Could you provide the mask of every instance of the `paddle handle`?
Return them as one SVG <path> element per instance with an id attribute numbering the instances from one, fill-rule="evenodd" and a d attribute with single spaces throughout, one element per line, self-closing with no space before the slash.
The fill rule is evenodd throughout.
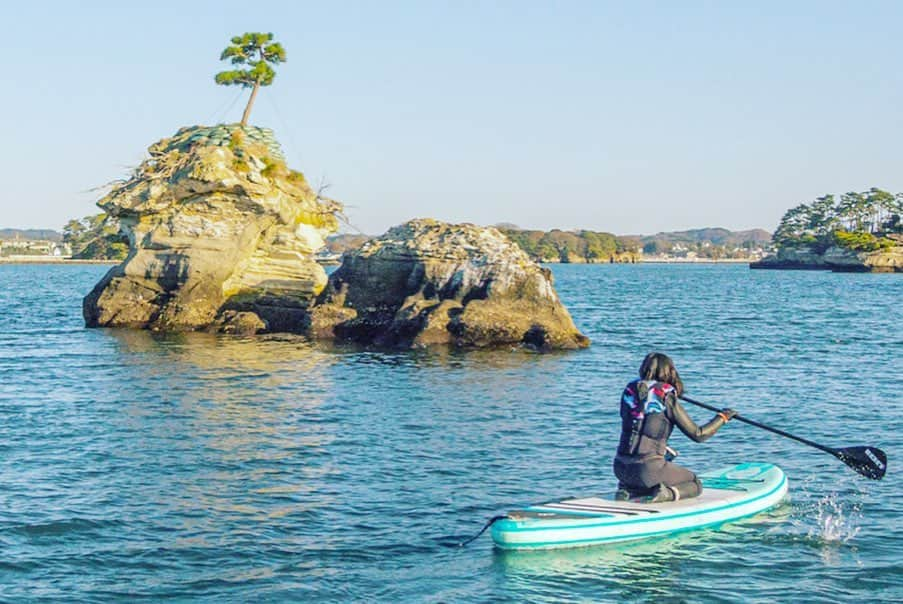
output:
<path id="1" fill-rule="evenodd" d="M 831 454 L 843 460 L 841 453 L 837 450 L 814 442 L 809 440 L 786 432 L 744 417 L 738 414 L 732 418 L 742 422 L 797 441 Z M 718 413 L 722 409 L 695 400 L 682 395 L 679 398 L 684 401 L 712 411 Z"/>

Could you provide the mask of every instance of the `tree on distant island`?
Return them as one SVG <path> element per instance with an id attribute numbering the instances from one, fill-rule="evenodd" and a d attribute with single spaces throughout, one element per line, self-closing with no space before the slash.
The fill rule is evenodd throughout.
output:
<path id="1" fill-rule="evenodd" d="M 874 187 L 864 192 L 850 192 L 842 194 L 839 199 L 829 194 L 818 198 L 810 204 L 801 204 L 790 209 L 785 213 L 773 237 L 773 243 L 779 247 L 810 247 L 820 253 L 833 245 L 837 245 L 859 251 L 871 251 L 894 246 L 895 242 L 887 235 L 897 235 L 903 233 L 903 194 L 896 195 Z"/>
<path id="2" fill-rule="evenodd" d="M 533 259 L 540 262 L 604 262 L 631 261 L 641 254 L 656 256 L 667 255 L 716 259 L 746 258 L 755 253 L 761 253 L 763 245 L 771 239 L 771 234 L 760 229 L 736 232 L 713 228 L 663 233 L 647 236 L 617 236 L 610 233 L 585 230 L 566 231 L 555 229 L 548 231 L 500 228 L 503 234 L 517 244 Z"/>
<path id="3" fill-rule="evenodd" d="M 125 258 L 129 248 L 127 239 L 120 231 L 119 222 L 103 212 L 95 215 L 87 216 L 80 220 L 72 219 L 63 227 L 62 241 L 71 247 L 73 258 L 86 259 L 104 259 L 121 260 Z"/>
<path id="4" fill-rule="evenodd" d="M 567 231 L 555 229 L 548 232 L 537 230 L 524 230 L 513 228 L 500 228 L 499 230 L 520 247 L 532 258 L 540 262 L 607 262 L 622 255 L 631 255 L 639 252 L 639 243 L 627 238 L 619 238 L 612 234 L 585 230 Z"/>
<path id="5" fill-rule="evenodd" d="M 230 60 L 233 65 L 247 65 L 249 69 L 235 69 L 216 73 L 215 80 L 218 85 L 236 85 L 253 89 L 242 116 L 241 127 L 247 126 L 250 113 L 260 86 L 270 86 L 275 78 L 275 72 L 272 66 L 286 61 L 286 52 L 280 43 L 272 42 L 274 35 L 270 33 L 249 32 L 242 35 L 231 38 L 231 44 L 221 52 L 220 60 Z"/>

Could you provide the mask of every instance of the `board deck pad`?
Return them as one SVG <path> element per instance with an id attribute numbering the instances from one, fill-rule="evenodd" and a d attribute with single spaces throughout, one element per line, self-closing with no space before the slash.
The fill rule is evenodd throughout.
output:
<path id="1" fill-rule="evenodd" d="M 787 480 L 782 470 L 773 464 L 761 463 L 744 463 L 699 475 L 704 488 L 701 496 L 674 502 L 644 503 L 641 498 L 624 501 L 599 496 L 570 498 L 542 503 L 509 512 L 505 518 L 492 525 L 492 539 L 502 549 L 529 549 L 585 546 L 653 537 L 711 526 L 753 515 L 774 506 L 786 496 Z"/>

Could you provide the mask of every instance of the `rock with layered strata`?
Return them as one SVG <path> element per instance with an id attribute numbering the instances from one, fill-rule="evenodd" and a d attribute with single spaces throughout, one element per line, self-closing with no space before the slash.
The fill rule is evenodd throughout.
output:
<path id="1" fill-rule="evenodd" d="M 280 148 L 270 130 L 236 125 L 184 128 L 149 147 L 149 156 L 128 179 L 116 186 L 97 204 L 118 221 L 130 244 L 127 258 L 104 277 L 84 300 L 83 309 L 87 326 L 130 327 L 172 331 L 206 329 L 243 333 L 266 331 L 305 331 L 309 326 L 309 305 L 327 284 L 326 274 L 313 255 L 324 246 L 324 238 L 336 230 L 340 204 L 317 196 L 300 173 L 287 168 Z"/>
<path id="2" fill-rule="evenodd" d="M 496 229 L 464 224 L 453 225 L 421 218 L 396 227 L 345 256 L 342 264 L 330 277 L 329 284 L 312 311 L 310 332 L 313 336 L 385 346 L 404 347 L 446 344 L 465 346 L 523 345 L 544 350 L 588 347 L 589 340 L 579 332 L 555 291 L 550 271 L 536 264 L 517 246 Z"/>
<path id="3" fill-rule="evenodd" d="M 836 272 L 903 272 L 903 244 L 889 248 L 870 252 L 857 252 L 841 247 L 831 247 L 824 253 L 824 262 L 832 270 Z"/>
<path id="4" fill-rule="evenodd" d="M 784 247 L 775 254 L 750 264 L 751 269 L 783 269 L 828 270 L 836 272 L 903 272 L 903 240 L 897 245 L 872 252 L 858 251 L 835 245 L 820 253 L 809 247 Z M 892 241 L 897 241 L 896 236 L 891 236 Z"/>
<path id="5" fill-rule="evenodd" d="M 829 268 L 825 264 L 823 256 L 808 247 L 786 247 L 780 249 L 777 253 L 767 256 L 758 261 L 750 263 L 750 268 L 754 269 L 815 270 L 826 270 Z"/>

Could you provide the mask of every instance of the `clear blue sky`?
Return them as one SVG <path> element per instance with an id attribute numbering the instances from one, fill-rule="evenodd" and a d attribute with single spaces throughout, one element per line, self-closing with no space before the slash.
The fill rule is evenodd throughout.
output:
<path id="1" fill-rule="evenodd" d="M 5 2 L 0 9 L 3 24 L 2 175 L 0 226 L 60 228 L 69 218 L 96 213 L 94 188 L 119 177 L 141 160 L 147 145 L 185 125 L 239 120 L 245 96 L 225 111 L 239 90 L 214 85 L 219 53 L 232 35 L 246 31 L 273 31 L 286 48 L 289 61 L 280 67 L 274 85 L 261 91 L 251 122 L 274 128 L 292 165 L 312 182 L 329 181 L 331 195 L 346 202 L 352 222 L 373 235 L 415 216 L 489 224 L 505 221 L 532 228 L 586 228 L 626 234 L 711 226 L 773 229 L 785 209 L 824 193 L 879 187 L 903 192 L 903 2 L 413 2 L 181 2 Z"/>

